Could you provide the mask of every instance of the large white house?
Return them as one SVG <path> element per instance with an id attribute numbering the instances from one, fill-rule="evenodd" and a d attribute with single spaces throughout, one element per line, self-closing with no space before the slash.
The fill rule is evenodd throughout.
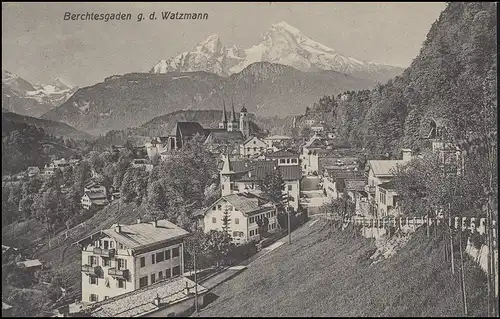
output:
<path id="1" fill-rule="evenodd" d="M 127 225 L 120 225 L 116 224 L 111 227 L 92 234 L 76 243 L 82 252 L 82 303 L 89 303 L 100 301 L 145 287 L 161 280 L 184 275 L 183 250 L 183 239 L 190 233 L 166 220 L 159 220 L 155 222 L 144 223 L 138 220 L 137 224 Z"/>
<path id="2" fill-rule="evenodd" d="M 257 137 L 253 136 L 252 136 L 248 138 L 240 145 L 240 156 L 244 158 L 247 158 L 262 154 L 266 152 L 269 147 L 265 142 Z"/>
<path id="3" fill-rule="evenodd" d="M 250 192 L 244 193 L 236 193 L 223 196 L 215 202 L 205 211 L 204 218 L 204 231 L 208 232 L 211 230 L 223 231 L 227 224 L 227 231 L 232 236 L 234 244 L 241 244 L 253 240 L 260 240 L 259 228 L 257 221 L 261 219 L 267 218 L 268 222 L 267 231 L 272 231 L 279 228 L 277 218 L 276 211 L 273 205 L 266 200 Z"/>

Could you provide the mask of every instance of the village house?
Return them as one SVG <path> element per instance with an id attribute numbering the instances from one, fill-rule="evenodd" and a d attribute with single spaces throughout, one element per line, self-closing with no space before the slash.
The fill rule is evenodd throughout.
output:
<path id="1" fill-rule="evenodd" d="M 147 155 L 150 160 L 157 156 L 160 156 L 160 154 L 168 149 L 169 138 L 167 137 L 154 137 L 150 142 L 146 142 L 145 145 Z"/>
<path id="2" fill-rule="evenodd" d="M 399 216 L 400 214 L 398 198 L 398 194 L 395 190 L 394 183 L 391 181 L 377 185 L 376 188 L 375 198 L 377 198 L 377 212 L 378 216 L 382 217 L 387 216 Z"/>
<path id="3" fill-rule="evenodd" d="M 302 175 L 309 175 L 314 174 L 321 175 L 320 164 L 319 158 L 330 157 L 336 159 L 342 156 L 351 155 L 353 152 L 349 145 L 340 140 L 325 138 L 319 135 L 315 135 L 302 147 L 301 162 Z"/>
<path id="4" fill-rule="evenodd" d="M 362 188 L 363 192 L 366 183 L 366 179 L 363 171 L 345 170 L 346 169 L 332 167 L 332 168 L 325 168 L 325 174 L 323 178 L 323 188 L 326 193 L 327 197 L 334 199 L 340 198 L 346 187 L 346 181 L 355 181 L 358 183 L 362 182 L 363 184 Z M 360 199 L 360 196 L 353 193 L 350 196 L 353 200 Z M 355 189 L 350 189 L 351 192 Z"/>
<path id="5" fill-rule="evenodd" d="M 240 156 L 244 158 L 247 158 L 255 156 L 260 155 L 266 152 L 269 147 L 264 141 L 255 136 L 252 136 L 248 138 L 240 145 Z"/>
<path id="6" fill-rule="evenodd" d="M 84 185 L 84 192 L 97 192 L 104 193 L 105 196 L 107 193 L 106 187 L 92 180 L 90 181 Z"/>
<path id="7" fill-rule="evenodd" d="M 223 196 L 207 208 L 204 214 L 204 231 L 208 232 L 212 230 L 222 231 L 227 225 L 227 231 L 232 236 L 234 244 L 242 244 L 252 240 L 258 241 L 260 237 L 259 229 L 257 221 L 267 218 L 268 222 L 267 230 L 271 232 L 279 228 L 275 208 L 270 202 L 248 191 L 241 193 L 235 193 Z"/>
<path id="8" fill-rule="evenodd" d="M 33 259 L 35 260 L 28 260 L 17 262 L 17 265 L 25 268 L 28 272 L 33 273 L 36 271 L 41 270 L 43 265 L 42 264 L 38 259 Z"/>
<path id="9" fill-rule="evenodd" d="M 328 129 L 327 125 L 323 123 L 319 123 L 317 124 L 311 125 L 311 127 L 310 127 L 313 132 L 322 132 Z"/>
<path id="10" fill-rule="evenodd" d="M 267 144 L 268 148 L 272 149 L 276 151 L 280 149 L 291 147 L 293 140 L 291 137 L 278 135 L 274 135 L 263 138 L 265 139 L 262 140 Z"/>
<path id="11" fill-rule="evenodd" d="M 289 206 L 297 210 L 299 206 L 300 185 L 301 173 L 300 166 L 291 162 L 295 160 L 298 162 L 297 154 L 292 153 L 283 157 L 268 158 L 263 160 L 246 160 L 232 161 L 227 155 L 223 159 L 223 166 L 220 172 L 221 180 L 221 190 L 223 196 L 235 193 L 245 192 L 247 189 L 258 195 L 261 193 L 260 188 L 260 183 L 265 179 L 268 174 L 272 174 L 275 170 L 279 169 L 281 173 L 285 185 L 283 190 L 283 194 L 289 196 Z"/>
<path id="12" fill-rule="evenodd" d="M 397 165 L 403 165 L 412 159 L 412 151 L 409 149 L 402 149 L 402 160 L 369 160 L 366 167 L 368 182 L 365 188 L 368 195 L 368 201 L 371 202 L 372 200 L 376 203 L 372 214 L 376 214 L 383 213 L 383 216 L 387 215 L 386 204 L 382 203 L 383 196 L 377 195 L 382 192 L 376 190 L 378 185 L 392 181 Z"/>
<path id="13" fill-rule="evenodd" d="M 89 191 L 87 189 L 81 199 L 81 203 L 83 208 L 87 210 L 89 210 L 93 207 L 101 208 L 109 204 L 108 198 L 106 194 L 106 192 L 100 191 Z"/>
<path id="14" fill-rule="evenodd" d="M 183 249 L 183 239 L 190 233 L 166 220 L 161 220 L 150 222 L 143 222 L 139 219 L 136 224 L 128 225 L 115 224 L 110 228 L 99 231 L 75 243 L 82 250 L 82 303 L 91 303 L 101 301 L 154 284 L 155 282 L 183 276 L 184 272 Z"/>

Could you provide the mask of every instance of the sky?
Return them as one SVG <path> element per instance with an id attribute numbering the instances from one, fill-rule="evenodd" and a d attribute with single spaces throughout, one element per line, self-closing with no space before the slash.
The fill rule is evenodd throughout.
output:
<path id="1" fill-rule="evenodd" d="M 262 35 L 275 23 L 284 21 L 300 30 L 303 34 L 350 57 L 396 66 L 407 67 L 418 53 L 431 25 L 446 6 L 445 2 L 361 3 L 313 3 L 287 2 L 201 3 L 192 2 L 186 3 L 99 3 L 40 2 L 36 3 L 2 3 L 2 67 L 32 83 L 47 83 L 57 78 L 71 85 L 88 86 L 101 82 L 108 76 L 133 72 L 148 72 L 160 59 L 167 59 L 183 52 L 189 51 L 212 34 L 218 34 L 222 44 L 229 48 L 235 45 L 245 49 L 260 42 Z M 64 21 L 65 12 L 78 13 L 131 13 L 132 21 Z M 145 20 L 138 22 L 136 17 L 140 12 L 147 16 L 153 12 L 159 15 L 164 11 L 208 13 L 208 20 Z"/>

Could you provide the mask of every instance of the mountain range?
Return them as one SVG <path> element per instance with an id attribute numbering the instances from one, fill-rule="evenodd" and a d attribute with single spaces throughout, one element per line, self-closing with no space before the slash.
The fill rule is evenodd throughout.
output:
<path id="1" fill-rule="evenodd" d="M 203 71 L 189 72 L 178 72 L 174 71 L 163 74 L 149 73 L 133 73 L 108 77 L 101 83 L 80 89 L 59 107 L 49 110 L 42 118 L 66 123 L 78 129 L 93 134 L 102 134 L 111 130 L 119 130 L 140 125 L 158 116 L 181 110 L 221 110 L 224 100 L 228 108 L 232 99 L 238 112 L 244 104 L 249 111 L 259 116 L 290 115 L 303 113 L 304 108 L 317 100 L 318 96 L 335 94 L 349 90 L 372 88 L 376 83 L 371 80 L 356 78 L 340 72 L 323 70 L 315 72 L 303 72 L 289 66 L 264 62 L 257 62 L 248 66 L 240 72 L 227 77 Z"/>
<path id="2" fill-rule="evenodd" d="M 11 111 L 20 114 L 29 116 L 38 117 L 50 110 L 64 103 L 69 97 L 75 93 L 78 88 L 69 86 L 58 78 L 47 84 L 32 84 L 19 76 L 3 69 L 2 72 L 2 107 L 3 111 Z"/>
<path id="3" fill-rule="evenodd" d="M 268 62 L 290 66 L 304 72 L 313 72 L 321 70 L 335 71 L 361 78 L 382 82 L 400 74 L 404 70 L 398 67 L 360 60 L 352 57 L 348 57 L 327 46 L 317 42 L 306 36 L 296 28 L 283 21 L 272 25 L 270 29 L 262 36 L 261 42 L 247 49 L 241 49 L 235 46 L 225 47 L 217 34 L 210 35 L 207 39 L 195 46 L 191 52 L 184 52 L 174 57 L 160 61 L 152 67 L 150 73 L 184 72 L 205 71 L 217 74 L 221 76 L 228 76 L 240 72 L 251 64 L 257 62 Z"/>

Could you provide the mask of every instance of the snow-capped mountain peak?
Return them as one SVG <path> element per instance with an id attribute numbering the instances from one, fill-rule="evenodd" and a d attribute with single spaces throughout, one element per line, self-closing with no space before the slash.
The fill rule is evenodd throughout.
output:
<path id="1" fill-rule="evenodd" d="M 261 42 L 247 49 L 243 50 L 234 46 L 228 49 L 223 46 L 218 36 L 214 33 L 196 46 L 193 52 L 185 52 L 171 59 L 159 61 L 152 69 L 151 73 L 164 73 L 174 71 L 188 72 L 193 71 L 206 71 L 225 76 L 240 72 L 249 65 L 256 62 L 267 62 L 287 65 L 305 72 L 310 72 L 322 70 L 331 70 L 370 79 L 385 80 L 400 73 L 402 69 L 395 67 L 364 61 L 343 55 L 332 48 L 313 40 L 305 35 L 299 30 L 286 22 L 282 21 L 272 25 L 268 31 L 262 35 Z"/>

